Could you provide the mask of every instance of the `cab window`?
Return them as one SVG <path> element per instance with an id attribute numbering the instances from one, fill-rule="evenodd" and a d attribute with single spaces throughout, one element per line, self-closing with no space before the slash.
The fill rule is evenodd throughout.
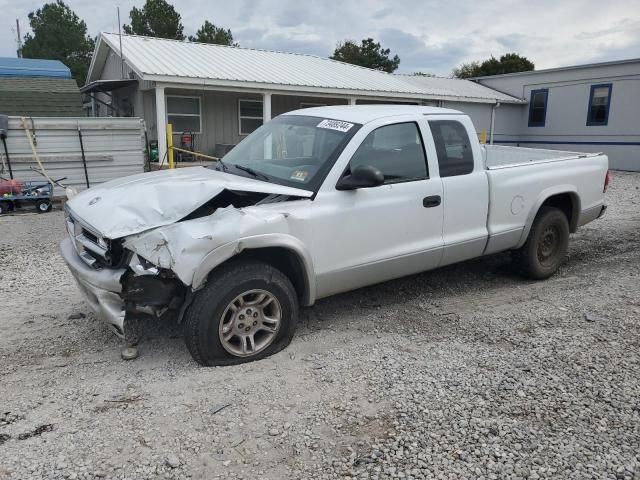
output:
<path id="1" fill-rule="evenodd" d="M 380 127 L 370 133 L 365 139 L 353 156 L 349 164 L 350 170 L 361 165 L 373 166 L 382 172 L 386 183 L 394 183 L 424 179 L 428 178 L 427 164 L 422 139 L 417 124 L 413 122 L 407 122 Z"/>
<path id="2" fill-rule="evenodd" d="M 449 120 L 439 120 L 435 121 L 428 121 L 433 137 L 437 154 L 440 173 L 440 177 L 446 177 L 470 174 L 474 167 L 473 154 L 470 141 L 465 128 L 460 122 Z"/>

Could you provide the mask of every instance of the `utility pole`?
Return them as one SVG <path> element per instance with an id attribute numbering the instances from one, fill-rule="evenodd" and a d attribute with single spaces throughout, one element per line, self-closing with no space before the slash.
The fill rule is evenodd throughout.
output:
<path id="1" fill-rule="evenodd" d="M 124 71 L 124 60 L 122 46 L 122 36 L 121 29 L 120 12 L 119 7 L 118 5 L 117 10 L 118 27 L 119 43 L 120 54 L 121 64 L 121 78 L 123 79 L 125 78 Z"/>
<path id="2" fill-rule="evenodd" d="M 19 19 L 16 19 L 17 39 L 17 56 L 18 58 L 22 58 L 22 39 L 20 29 Z"/>

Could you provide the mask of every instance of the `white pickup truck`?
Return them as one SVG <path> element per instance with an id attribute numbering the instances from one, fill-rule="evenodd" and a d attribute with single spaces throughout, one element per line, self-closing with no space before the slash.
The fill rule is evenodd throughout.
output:
<path id="1" fill-rule="evenodd" d="M 319 107 L 290 112 L 264 124 L 211 168 L 197 167 L 141 174 L 101 184 L 77 195 L 65 204 L 69 236 L 61 244 L 61 253 L 93 309 L 123 337 L 129 322 L 141 315 L 172 318 L 184 324 L 186 345 L 196 361 L 205 365 L 226 365 L 259 359 L 279 351 L 290 342 L 295 331 L 299 305 L 310 306 L 319 298 L 485 255 L 512 249 L 518 269 L 529 278 L 543 279 L 553 274 L 565 258 L 570 232 L 604 214 L 609 161 L 605 155 L 534 149 L 480 145 L 470 118 L 458 111 L 430 107 L 381 105 Z"/>

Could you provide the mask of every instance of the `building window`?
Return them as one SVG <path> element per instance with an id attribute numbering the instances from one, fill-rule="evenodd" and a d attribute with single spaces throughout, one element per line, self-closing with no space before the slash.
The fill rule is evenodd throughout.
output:
<path id="1" fill-rule="evenodd" d="M 201 133 L 201 106 L 200 97 L 186 96 L 166 96 L 167 123 L 172 123 L 173 133 Z"/>
<path id="2" fill-rule="evenodd" d="M 262 100 L 251 100 L 241 99 L 239 102 L 239 131 L 240 135 L 247 135 L 253 132 L 263 124 L 263 104 Z"/>
<path id="3" fill-rule="evenodd" d="M 548 95 L 548 89 L 531 90 L 528 127 L 544 127 L 545 125 L 547 105 Z"/>
<path id="4" fill-rule="evenodd" d="M 318 107 L 327 106 L 327 104 L 320 103 L 306 102 L 301 102 L 300 104 L 300 108 L 302 109 L 307 108 Z"/>
<path id="5" fill-rule="evenodd" d="M 608 124 L 608 120 L 611 97 L 612 84 L 602 84 L 600 85 L 592 85 L 590 92 L 588 116 L 586 126 L 603 126 Z"/>

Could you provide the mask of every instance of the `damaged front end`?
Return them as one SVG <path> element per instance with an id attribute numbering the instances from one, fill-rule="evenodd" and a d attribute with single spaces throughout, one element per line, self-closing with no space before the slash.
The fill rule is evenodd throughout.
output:
<path id="1" fill-rule="evenodd" d="M 220 247 L 231 247 L 238 253 L 242 248 L 238 241 L 245 236 L 268 233 L 289 233 L 288 214 L 272 211 L 257 211 L 260 205 L 303 199 L 302 195 L 291 195 L 291 189 L 283 188 L 283 193 L 273 191 L 259 192 L 218 189 L 215 195 L 207 200 L 201 200 L 172 223 L 166 224 L 166 215 L 159 215 L 165 207 L 158 199 L 152 213 L 142 213 L 125 225 L 115 223 L 112 217 L 106 219 L 107 209 L 96 210 L 94 215 L 85 215 L 81 220 L 76 214 L 76 204 L 82 199 L 85 211 L 91 203 L 99 205 L 104 194 L 91 196 L 89 190 L 68 202 L 65 212 L 69 237 L 59 245 L 62 255 L 88 302 L 97 315 L 111 325 L 117 336 L 129 338 L 128 331 L 129 320 L 136 320 L 146 316 L 180 321 L 190 302 L 193 290 L 202 286 L 204 278 L 197 276 L 209 255 Z M 266 190 L 276 190 L 271 184 L 259 182 L 267 186 Z"/>
<path id="2" fill-rule="evenodd" d="M 66 238 L 60 245 L 60 251 L 88 304 L 98 316 L 109 324 L 118 336 L 125 337 L 127 320 L 142 315 L 150 315 L 157 318 L 179 318 L 188 295 L 188 289 L 171 271 L 154 267 L 136 255 L 128 253 L 129 264 L 120 268 L 110 268 L 96 267 L 97 259 L 82 250 L 78 251 L 72 238 Z"/>

